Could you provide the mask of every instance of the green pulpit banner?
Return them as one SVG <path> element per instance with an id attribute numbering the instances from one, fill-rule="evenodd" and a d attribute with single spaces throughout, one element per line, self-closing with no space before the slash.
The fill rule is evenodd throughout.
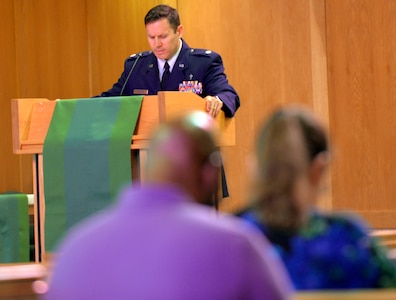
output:
<path id="1" fill-rule="evenodd" d="M 43 157 L 45 208 L 45 248 L 51 252 L 67 230 L 88 216 L 104 208 L 112 202 L 121 188 L 132 181 L 131 164 L 131 140 L 141 108 L 142 96 L 130 96 L 126 97 L 114 97 L 64 100 L 57 101 L 48 131 L 44 142 Z"/>
<path id="2" fill-rule="evenodd" d="M 29 262 L 29 253 L 30 249 L 29 245 L 30 237 L 28 205 L 28 199 L 26 194 L 14 193 L 2 194 L 0 196 L 0 263 Z"/>

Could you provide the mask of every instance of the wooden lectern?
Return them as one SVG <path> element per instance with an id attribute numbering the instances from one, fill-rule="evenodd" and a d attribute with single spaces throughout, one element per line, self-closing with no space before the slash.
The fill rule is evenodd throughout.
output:
<path id="1" fill-rule="evenodd" d="M 33 156 L 33 177 L 34 209 L 35 258 L 36 262 L 41 262 L 45 256 L 44 241 L 44 227 L 45 203 L 43 169 L 43 148 L 44 142 L 51 120 L 55 107 L 56 101 L 40 98 L 29 98 L 25 99 L 12 99 L 12 118 L 13 150 L 15 154 L 29 154 Z M 200 97 L 192 93 L 168 92 L 159 92 L 159 94 L 154 96 L 144 96 L 140 112 L 135 131 L 131 139 L 131 150 L 137 152 L 139 157 L 139 165 L 143 164 L 147 156 L 147 148 L 151 132 L 158 125 L 169 119 L 188 112 L 196 110 L 204 111 L 205 107 L 205 101 Z M 219 129 L 218 146 L 221 147 L 235 145 L 235 118 L 225 118 L 224 112 L 222 112 L 215 118 Z M 139 175 L 140 179 L 144 181 L 145 175 L 140 167 L 141 171 Z"/>

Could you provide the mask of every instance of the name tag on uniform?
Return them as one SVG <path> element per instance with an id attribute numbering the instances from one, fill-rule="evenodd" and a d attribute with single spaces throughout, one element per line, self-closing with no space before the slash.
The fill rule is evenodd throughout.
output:
<path id="1" fill-rule="evenodd" d="M 148 95 L 148 90 L 146 89 L 134 89 L 133 92 L 134 95 Z"/>

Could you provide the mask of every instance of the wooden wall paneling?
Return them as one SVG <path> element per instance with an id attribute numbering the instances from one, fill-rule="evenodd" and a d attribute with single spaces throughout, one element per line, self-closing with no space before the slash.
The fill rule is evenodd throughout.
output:
<path id="1" fill-rule="evenodd" d="M 313 108 L 313 97 L 313 64 L 318 61 L 322 63 L 324 52 L 319 52 L 323 37 L 324 25 L 312 19 L 323 15 L 324 6 L 313 5 L 311 1 L 288 1 L 252 0 L 248 1 L 226 0 L 217 1 L 211 0 L 203 0 L 200 4 L 206 7 L 205 13 L 196 19 L 195 1 L 178 1 L 178 6 L 185 29 L 185 37 L 190 46 L 215 50 L 222 55 L 227 74 L 231 83 L 237 90 L 241 98 L 241 107 L 236 116 L 236 126 L 237 146 L 223 149 L 231 197 L 223 201 L 221 208 L 227 211 L 237 210 L 246 204 L 248 180 L 246 168 L 246 159 L 250 152 L 257 128 L 272 109 L 280 104 L 293 102 L 303 103 Z M 321 34 L 315 33 L 315 41 L 311 39 L 313 23 L 316 30 L 321 30 Z M 315 89 L 315 95 L 322 95 L 326 89 Z M 326 77 L 322 76 L 319 80 L 325 85 Z M 314 45 L 316 50 L 314 58 L 311 49 Z M 318 66 L 315 74 L 320 70 Z"/>
<path id="2" fill-rule="evenodd" d="M 311 44 L 312 78 L 312 105 L 313 111 L 324 121 L 329 133 L 329 110 L 328 87 L 327 64 L 326 24 L 325 0 L 309 0 L 310 12 L 310 38 Z M 323 186 L 318 205 L 322 209 L 328 211 L 332 211 L 332 169 L 330 164 Z"/>
<path id="3" fill-rule="evenodd" d="M 333 188 L 333 207 L 337 210 L 354 210 L 361 214 L 376 228 L 396 228 L 396 186 L 394 182 L 396 175 L 396 167 L 394 157 L 396 150 L 396 133 L 393 129 L 396 124 L 396 106 L 395 102 L 396 92 L 396 59 L 394 55 L 396 48 L 396 18 L 396 2 L 384 0 L 377 1 L 363 0 L 335 0 L 326 2 L 329 74 L 330 123 L 332 139 L 336 141 L 337 157 L 334 165 Z"/>
<path id="4" fill-rule="evenodd" d="M 193 46 L 212 49 L 222 54 L 228 77 L 241 96 L 242 106 L 236 117 L 238 146 L 223 150 L 232 198 L 224 201 L 223 206 L 226 210 L 235 210 L 244 204 L 246 197 L 246 184 L 245 159 L 250 151 L 257 127 L 272 108 L 284 102 L 304 102 L 323 112 L 326 105 L 321 101 L 312 100 L 313 95 L 323 94 L 323 76 L 317 79 L 323 65 L 317 63 L 323 61 L 320 43 L 320 6 L 317 1 L 235 1 L 216 1 L 206 0 L 201 4 L 208 8 L 200 17 L 196 18 L 196 3 L 192 1 L 135 1 L 119 0 L 110 2 L 88 0 L 84 2 L 76 0 L 55 2 L 48 0 L 29 1 L 15 0 L 18 71 L 17 75 L 19 84 L 18 97 L 39 97 L 56 98 L 92 96 L 111 87 L 121 73 L 125 58 L 132 53 L 148 49 L 143 22 L 143 18 L 148 9 L 159 3 L 167 3 L 178 8 L 185 28 L 185 39 Z M 317 82 L 322 83 L 322 87 L 318 88 Z"/>
<path id="5" fill-rule="evenodd" d="M 196 18 L 195 1 L 178 1 L 178 7 L 185 32 L 184 37 L 188 44 L 192 47 L 208 49 L 215 51 L 221 54 L 228 79 L 240 95 L 242 105 L 237 113 L 236 120 L 236 136 L 237 146 L 231 147 L 223 147 L 222 151 L 230 197 L 225 199 L 221 203 L 221 209 L 231 211 L 236 210 L 242 207 L 246 197 L 241 195 L 245 193 L 246 176 L 245 172 L 246 166 L 244 158 L 248 155 L 251 143 L 253 132 L 253 118 L 248 118 L 242 119 L 248 104 L 241 88 L 243 86 L 249 88 L 248 85 L 254 64 L 250 58 L 251 47 L 242 47 L 249 44 L 247 34 L 249 30 L 247 24 L 252 21 L 251 14 L 251 7 L 249 1 L 239 1 L 237 6 L 235 1 L 201 1 L 200 6 L 205 7 L 205 13 L 200 14 L 200 18 Z M 253 93 L 258 92 L 258 87 L 251 91 Z M 248 21 L 242 21 L 241 16 Z M 261 70 L 255 70 L 257 74 Z M 241 136 L 247 139 L 241 140 Z M 244 38 L 240 39 L 242 35 Z"/>
<path id="6" fill-rule="evenodd" d="M 0 34 L 3 44 L 0 48 L 0 61 L 1 65 L 0 74 L 0 80 L 1 84 L 0 93 L 0 103 L 1 107 L 0 114 L 0 128 L 1 132 L 0 139 L 0 193 L 13 190 L 16 191 L 25 191 L 24 185 L 25 177 L 20 174 L 20 167 L 25 158 L 13 154 L 12 150 L 11 111 L 11 98 L 16 97 L 17 93 L 15 44 L 14 23 L 15 25 L 14 12 L 14 0 L 3 0 L 0 12 L 0 21 L 1 19 Z"/>
<path id="7" fill-rule="evenodd" d="M 16 28 L 16 50 L 18 65 L 18 79 L 19 97 L 40 97 L 52 99 L 59 98 L 66 98 L 85 97 L 89 95 L 88 68 L 88 49 L 87 36 L 86 5 L 85 1 L 77 0 L 60 1 L 44 0 L 15 0 Z"/>
<path id="8" fill-rule="evenodd" d="M 11 98 L 22 98 L 41 97 L 53 99 L 58 98 L 75 98 L 88 96 L 88 51 L 85 2 L 80 0 L 62 1 L 40 0 L 14 0 L 15 27 L 13 34 L 15 38 L 15 50 L 16 63 L 14 67 L 16 73 L 17 91 L 6 100 L 11 102 Z M 32 193 L 33 189 L 32 169 L 32 158 L 27 155 L 20 155 L 19 175 L 22 182 L 22 190 L 26 193 Z M 11 124 L 9 129 L 11 133 Z"/>
<path id="9" fill-rule="evenodd" d="M 112 1 L 102 0 L 87 0 L 87 10 L 89 37 L 89 46 L 90 86 L 90 94 L 95 95 L 99 94 L 103 91 L 110 89 L 120 76 L 123 70 L 125 59 L 131 54 L 143 51 L 149 50 L 144 23 L 144 18 L 149 9 L 161 3 L 166 3 L 176 8 L 176 0 L 172 1 L 147 0 L 143 1 L 117 0 Z"/>

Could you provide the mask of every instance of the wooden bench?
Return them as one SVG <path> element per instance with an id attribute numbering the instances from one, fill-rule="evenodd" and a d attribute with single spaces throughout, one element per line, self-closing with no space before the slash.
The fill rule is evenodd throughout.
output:
<path id="1" fill-rule="evenodd" d="M 373 230 L 371 233 L 371 235 L 379 239 L 380 242 L 384 245 L 390 249 L 396 249 L 396 230 L 394 229 L 379 229 L 377 230 Z"/>
<path id="2" fill-rule="evenodd" d="M 38 263 L 32 263 L 24 264 L 5 264 L 0 266 L 0 299 L 11 300 L 39 300 L 42 294 L 46 292 L 48 287 L 46 281 L 50 269 L 50 265 Z M 377 290 L 321 291 L 298 292 L 293 295 L 290 300 L 339 300 L 344 299 L 349 300 L 392 300 L 396 299 L 396 289 L 385 289 L 381 290 Z"/>
<path id="3" fill-rule="evenodd" d="M 294 300 L 345 300 L 392 300 L 396 299 L 396 289 L 379 289 L 375 290 L 369 290 L 331 291 L 321 291 L 303 292 L 299 292 L 291 299 Z"/>
<path id="4" fill-rule="evenodd" d="M 47 270 L 46 265 L 34 263 L 19 263 L 15 264 L 6 264 L 0 265 L 0 299 L 14 299 L 23 300 L 40 299 L 40 295 L 46 292 L 47 288 L 47 285 L 45 281 L 47 274 Z"/>

